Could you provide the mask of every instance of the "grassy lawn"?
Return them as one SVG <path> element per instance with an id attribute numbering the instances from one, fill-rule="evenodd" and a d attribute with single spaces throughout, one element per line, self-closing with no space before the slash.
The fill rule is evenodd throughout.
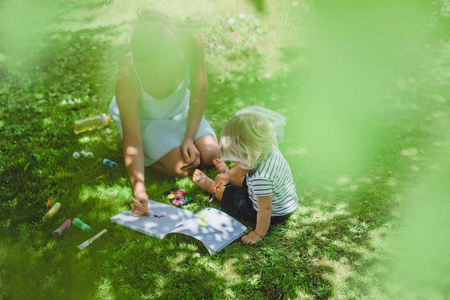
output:
<path id="1" fill-rule="evenodd" d="M 414 9 L 384 15 L 379 32 L 372 29 L 374 12 L 351 6 L 327 7 L 326 2 L 274 0 L 265 2 L 264 12 L 258 12 L 252 1 L 152 1 L 153 7 L 168 14 L 179 24 L 195 27 L 203 37 L 209 84 L 209 99 L 206 117 L 218 135 L 226 121 L 238 110 L 253 105 L 262 105 L 286 116 L 285 139 L 279 146 L 291 166 L 300 202 L 297 211 L 285 224 L 271 227 L 268 236 L 256 246 L 245 246 L 237 241 L 211 257 L 197 240 L 181 236 L 170 236 L 161 241 L 109 222 L 111 217 L 128 209 L 132 192 L 124 164 L 120 137 L 116 125 L 75 136 L 72 126 L 74 120 L 107 111 L 112 98 L 119 59 L 129 51 L 127 38 L 134 25 L 135 11 L 149 1 L 50 1 L 18 1 L 2 1 L 0 10 L 0 299 L 200 299 L 450 299 L 449 223 L 450 137 L 449 107 L 450 85 L 450 22 L 445 9 L 450 3 L 443 1 Z M 175 179 L 159 175 L 146 169 L 146 189 L 151 200 L 164 201 L 162 193 L 176 185 L 195 199 L 184 207 L 194 213 L 208 206 L 219 207 L 188 178 Z M 63 221 L 78 217 L 94 229 L 90 234 L 71 226 L 59 239 L 51 234 Z M 109 231 L 82 252 L 77 246 L 104 228 Z M 44 220 L 49 196 L 52 204 L 59 202 L 63 205 L 53 218 Z M 113 170 L 98 162 L 102 156 L 118 163 L 118 169 Z M 95 157 L 74 159 L 72 152 L 92 151 Z M 207 175 L 215 176 L 218 171 L 206 170 Z M 344 21 L 357 16 L 355 23 Z"/>

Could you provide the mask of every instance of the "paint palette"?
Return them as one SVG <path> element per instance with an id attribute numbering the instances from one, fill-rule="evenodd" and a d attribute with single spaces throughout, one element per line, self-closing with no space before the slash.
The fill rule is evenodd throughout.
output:
<path id="1" fill-rule="evenodd" d="M 163 195 L 169 202 L 177 206 L 180 206 L 192 200 L 193 199 L 189 196 L 183 191 L 176 187 L 175 187 L 165 192 L 164 191 Z"/>

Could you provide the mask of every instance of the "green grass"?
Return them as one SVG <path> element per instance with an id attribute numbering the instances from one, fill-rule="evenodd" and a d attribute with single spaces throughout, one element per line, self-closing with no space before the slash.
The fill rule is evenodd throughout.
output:
<path id="1" fill-rule="evenodd" d="M 389 35 L 391 46 L 400 49 L 389 58 L 383 50 L 364 53 L 366 58 L 375 58 L 368 68 L 348 51 L 354 46 L 332 39 L 322 40 L 316 30 L 320 24 L 312 1 L 267 1 L 264 14 L 257 12 L 249 1 L 155 1 L 153 6 L 170 14 L 177 22 L 193 26 L 201 33 L 204 43 L 210 93 L 206 116 L 218 135 L 225 123 L 237 110 L 253 105 L 263 105 L 286 116 L 285 139 L 280 148 L 291 166 L 300 201 L 297 211 L 284 225 L 272 226 L 265 240 L 254 246 L 245 246 L 236 241 L 211 257 L 200 243 L 187 237 L 172 236 L 159 240 L 111 223 L 110 217 L 129 208 L 129 197 L 132 193 L 123 160 L 120 137 L 114 124 L 97 131 L 75 135 L 72 128 L 73 120 L 109 110 L 119 58 L 128 51 L 127 36 L 133 26 L 134 12 L 146 1 L 96 1 L 87 2 L 65 1 L 44 1 L 39 5 L 26 1 L 7 1 L 1 4 L 0 59 L 0 299 L 144 299 L 149 298 L 214 299 L 445 299 L 450 297 L 450 278 L 448 204 L 448 192 L 450 145 L 448 113 L 450 42 L 448 38 L 450 20 L 438 13 L 445 0 L 432 5 L 420 29 L 410 28 L 408 36 L 420 31 L 427 37 L 416 43 L 402 44 Z M 195 212 L 210 205 L 208 198 L 189 178 L 174 179 L 146 170 L 146 188 L 150 198 L 163 202 L 162 193 L 175 185 L 186 191 L 195 199 L 186 209 Z M 105 228 L 109 231 L 81 253 L 76 247 L 93 235 L 71 226 L 58 240 L 51 234 L 64 220 L 76 217 L 89 224 L 95 233 Z M 49 195 L 52 203 L 60 202 L 63 206 L 53 218 L 43 220 Z M 98 162 L 102 156 L 120 163 L 115 171 Z M 317 65 L 315 59 L 332 63 L 339 61 L 332 55 L 339 55 L 347 65 Z M 96 157 L 73 159 L 72 152 L 92 151 Z M 370 25 L 370 17 L 364 12 L 365 21 Z M 329 47 L 317 48 L 315 42 Z M 206 172 L 214 177 L 214 169 Z"/>

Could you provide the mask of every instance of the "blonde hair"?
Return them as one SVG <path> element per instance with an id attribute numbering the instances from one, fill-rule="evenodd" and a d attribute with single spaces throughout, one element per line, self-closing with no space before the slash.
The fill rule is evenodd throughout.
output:
<path id="1" fill-rule="evenodd" d="M 256 113 L 247 113 L 237 115 L 230 119 L 223 128 L 220 139 L 220 155 L 223 160 L 240 162 L 243 168 L 248 169 L 253 169 L 259 163 L 265 161 L 271 152 L 273 147 L 277 142 L 271 122 L 265 117 Z"/>

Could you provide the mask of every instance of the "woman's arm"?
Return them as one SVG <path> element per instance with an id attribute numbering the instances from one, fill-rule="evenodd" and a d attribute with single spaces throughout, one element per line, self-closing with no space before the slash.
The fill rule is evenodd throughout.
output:
<path id="1" fill-rule="evenodd" d="M 136 75 L 130 71 L 131 67 L 130 57 L 128 56 L 122 60 L 119 70 L 116 82 L 116 99 L 120 112 L 122 126 L 123 140 L 123 149 L 124 159 L 135 197 L 139 201 L 147 207 L 147 201 L 148 197 L 145 191 L 144 181 L 145 179 L 144 174 L 144 163 L 143 148 L 138 111 L 138 101 L 141 95 L 141 90 L 138 84 L 137 78 L 132 77 Z M 141 215 L 145 213 L 146 209 L 138 209 L 132 205 L 134 215 Z"/>
<path id="2" fill-rule="evenodd" d="M 182 151 L 187 164 L 186 168 L 192 168 L 198 166 L 200 163 L 200 154 L 194 143 L 195 136 L 202 118 L 206 109 L 208 98 L 208 86 L 206 68 L 203 56 L 203 48 L 201 39 L 199 33 L 193 30 L 187 29 L 182 29 L 180 33 L 184 42 L 183 41 L 185 56 L 190 65 L 190 102 L 186 132 L 182 145 Z"/>
<path id="3" fill-rule="evenodd" d="M 266 235 L 270 225 L 271 220 L 272 200 L 272 195 L 267 196 L 256 196 L 259 209 L 257 213 L 257 221 L 255 230 L 246 235 L 241 238 L 241 241 L 245 244 L 254 244 L 261 241 Z"/>

